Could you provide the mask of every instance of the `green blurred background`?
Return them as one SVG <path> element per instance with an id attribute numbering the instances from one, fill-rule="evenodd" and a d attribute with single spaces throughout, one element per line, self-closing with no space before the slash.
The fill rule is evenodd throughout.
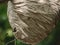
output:
<path id="1" fill-rule="evenodd" d="M 0 3 L 0 45 L 6 45 L 7 43 L 9 43 L 8 45 L 28 45 L 23 43 L 17 40 L 14 40 L 15 38 L 12 32 L 12 30 L 8 21 L 8 18 L 7 18 L 7 3 Z M 53 29 L 53 31 L 51 32 L 45 40 L 43 40 L 43 41 L 35 45 L 60 45 L 60 21 L 57 24 L 55 29 Z M 12 41 L 13 39 L 14 41 Z M 12 42 L 11 41 L 12 41 Z M 10 42 L 10 43 L 9 43 Z"/>

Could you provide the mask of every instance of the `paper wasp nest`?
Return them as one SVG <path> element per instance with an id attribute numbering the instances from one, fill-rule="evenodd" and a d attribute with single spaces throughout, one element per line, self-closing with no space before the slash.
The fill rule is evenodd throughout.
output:
<path id="1" fill-rule="evenodd" d="M 58 19 L 58 14 L 57 14 L 59 11 L 59 7 L 60 3 L 59 5 L 60 1 L 58 0 L 11 0 L 13 1 L 9 1 L 8 4 L 8 11 L 7 11 L 10 24 L 13 30 L 14 36 L 15 34 L 16 39 L 20 40 L 25 43 L 30 44 L 38 43 L 39 42 L 46 38 L 50 32 L 51 32 L 53 28 L 55 28 L 56 23 Z"/>

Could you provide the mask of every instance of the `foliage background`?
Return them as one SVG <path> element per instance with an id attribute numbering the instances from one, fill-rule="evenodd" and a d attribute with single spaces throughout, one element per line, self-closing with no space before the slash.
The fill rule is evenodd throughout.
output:
<path id="1" fill-rule="evenodd" d="M 9 42 L 11 43 L 7 44 L 10 45 L 28 45 L 26 44 L 25 44 L 17 40 L 13 41 L 11 40 L 13 40 L 15 39 L 13 35 L 12 30 L 9 24 L 7 14 L 7 3 L 0 3 L 0 45 L 5 45 Z M 53 29 L 53 30 L 46 39 L 41 42 L 35 45 L 60 45 L 60 19 L 59 22 L 57 24 L 55 29 Z M 12 41 L 12 42 L 11 42 L 9 41 Z"/>

